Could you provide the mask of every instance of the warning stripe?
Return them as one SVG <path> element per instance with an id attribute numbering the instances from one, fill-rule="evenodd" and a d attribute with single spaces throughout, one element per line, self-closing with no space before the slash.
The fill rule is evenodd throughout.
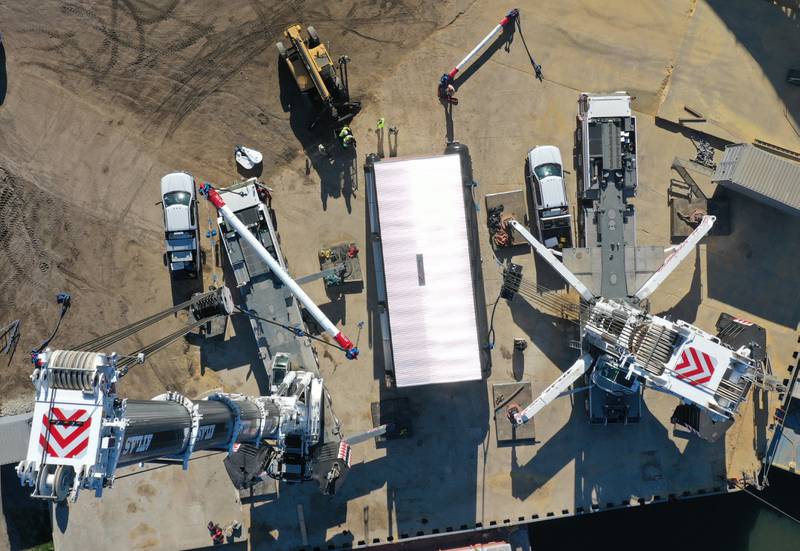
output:
<path id="1" fill-rule="evenodd" d="M 713 360 L 708 354 L 693 347 L 687 347 L 681 354 L 681 361 L 674 368 L 678 378 L 693 385 L 704 384 L 711 380 L 715 369 Z"/>
<path id="2" fill-rule="evenodd" d="M 85 451 L 89 442 L 89 434 L 85 434 L 91 426 L 91 414 L 85 409 L 76 410 L 67 415 L 58 408 L 54 407 L 50 410 L 52 417 L 48 418 L 46 414 L 42 416 L 42 431 L 39 436 L 39 443 L 49 456 L 60 458 L 73 458 Z"/>
<path id="3" fill-rule="evenodd" d="M 43 424 L 46 428 L 45 433 L 49 430 L 50 434 L 62 448 L 66 447 L 87 430 L 91 425 L 91 417 L 90 417 L 80 425 L 75 425 L 72 427 L 65 427 L 55 424 L 48 419 L 46 415 L 43 415 Z M 59 432 L 63 429 L 68 431 L 72 428 L 72 432 L 68 432 L 66 435 Z"/>
<path id="4" fill-rule="evenodd" d="M 337 457 L 345 462 L 348 467 L 350 467 L 350 462 L 351 448 L 349 444 L 345 441 L 340 441 Z"/>

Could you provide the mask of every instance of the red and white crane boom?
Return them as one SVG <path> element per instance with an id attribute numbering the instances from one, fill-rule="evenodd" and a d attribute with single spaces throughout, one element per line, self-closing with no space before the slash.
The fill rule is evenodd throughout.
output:
<path id="1" fill-rule="evenodd" d="M 509 23 L 513 25 L 519 15 L 519 10 L 515 8 L 510 11 L 506 15 L 492 31 L 488 34 L 449 72 L 443 75 L 440 80 L 440 96 L 442 96 L 442 91 L 454 80 L 457 73 L 481 50 L 500 32 L 506 27 Z"/>
<path id="2" fill-rule="evenodd" d="M 356 359 L 359 351 L 352 341 L 330 320 L 280 264 L 227 205 L 218 192 L 210 184 L 206 183 L 199 189 L 217 209 L 219 213 L 224 219 L 252 248 L 261 259 L 268 265 L 270 269 L 293 294 L 320 325 L 339 345 L 345 352 L 348 359 Z"/>

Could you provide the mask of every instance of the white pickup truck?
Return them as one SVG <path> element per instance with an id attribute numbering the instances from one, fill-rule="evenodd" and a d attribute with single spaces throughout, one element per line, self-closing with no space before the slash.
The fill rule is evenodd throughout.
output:
<path id="1" fill-rule="evenodd" d="M 176 276 L 182 275 L 194 278 L 199 275 L 201 265 L 198 229 L 196 193 L 195 179 L 190 174 L 183 172 L 176 172 L 165 175 L 161 180 L 161 191 L 165 230 L 166 250 L 164 257 L 165 263 L 169 268 L 171 275 Z"/>
<path id="2" fill-rule="evenodd" d="M 561 154 L 557 147 L 548 145 L 536 147 L 529 151 L 527 161 L 528 178 L 535 208 L 534 221 L 541 242 L 550 249 L 561 249 L 571 246 L 572 227 L 568 201 L 563 176 L 563 170 Z"/>

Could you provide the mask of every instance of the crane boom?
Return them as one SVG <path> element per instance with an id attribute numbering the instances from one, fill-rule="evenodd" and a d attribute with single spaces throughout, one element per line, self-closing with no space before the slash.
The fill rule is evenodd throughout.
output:
<path id="1" fill-rule="evenodd" d="M 487 44 L 509 23 L 513 24 L 519 15 L 519 9 L 513 9 L 493 28 L 491 32 L 484 37 L 451 71 L 443 76 L 442 82 L 447 79 L 446 85 L 452 82 L 458 72 Z"/>
<path id="2" fill-rule="evenodd" d="M 269 476 L 291 483 L 316 479 L 330 492 L 349 467 L 349 445 L 346 441 L 322 442 L 323 381 L 311 372 L 291 371 L 284 380 L 279 394 L 256 397 L 217 392 L 201 400 L 192 400 L 173 391 L 148 400 L 124 400 L 116 395 L 116 384 L 121 375 L 120 356 L 100 352 L 48 349 L 37 354 L 33 381 L 37 392 L 27 457 L 16 468 L 22 483 L 34 487 L 33 497 L 61 501 L 68 497 L 75 501 L 81 489 L 92 489 L 99 498 L 104 488 L 112 486 L 117 468 L 147 461 L 169 459 L 181 461 L 186 470 L 191 454 L 203 450 L 234 451 L 236 445 L 246 443 L 258 447 L 268 440 L 273 451 L 264 469 Z M 324 449 L 324 461 L 317 461 Z"/>
<path id="3" fill-rule="evenodd" d="M 592 301 L 596 298 L 586 286 L 556 258 L 554 254 L 531 234 L 526 227 L 514 219 L 510 219 L 509 223 L 534 249 L 543 259 L 549 263 L 552 268 L 588 302 Z"/>
<path id="4" fill-rule="evenodd" d="M 546 406 L 561 395 L 565 390 L 586 373 L 593 363 L 593 357 L 589 354 L 584 354 L 568 369 L 564 372 L 551 384 L 529 405 L 525 409 L 514 413 L 512 420 L 517 425 L 523 424 L 531 419 Z"/>
<path id="5" fill-rule="evenodd" d="M 683 242 L 676 246 L 661 266 L 642 286 L 635 294 L 636 299 L 643 300 L 649 296 L 674 270 L 688 255 L 705 235 L 710 231 L 716 219 L 716 216 L 705 215 L 699 224 L 695 229 Z"/>
<path id="6" fill-rule="evenodd" d="M 356 359 L 359 351 L 352 341 L 341 331 L 334 324 L 321 310 L 297 283 L 289 275 L 286 271 L 228 206 L 217 191 L 206 182 L 200 190 L 217 209 L 219 213 L 230 226 L 249 244 L 259 257 L 268 265 L 270 269 L 292 293 L 321 326 L 343 349 L 348 359 Z"/>

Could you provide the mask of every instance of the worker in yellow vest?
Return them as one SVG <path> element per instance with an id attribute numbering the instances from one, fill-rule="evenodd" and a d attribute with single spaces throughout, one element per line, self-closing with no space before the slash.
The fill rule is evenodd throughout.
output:
<path id="1" fill-rule="evenodd" d="M 356 141 L 353 135 L 351 130 L 348 126 L 344 126 L 340 131 L 338 135 L 340 141 L 343 148 L 356 147 Z"/>

